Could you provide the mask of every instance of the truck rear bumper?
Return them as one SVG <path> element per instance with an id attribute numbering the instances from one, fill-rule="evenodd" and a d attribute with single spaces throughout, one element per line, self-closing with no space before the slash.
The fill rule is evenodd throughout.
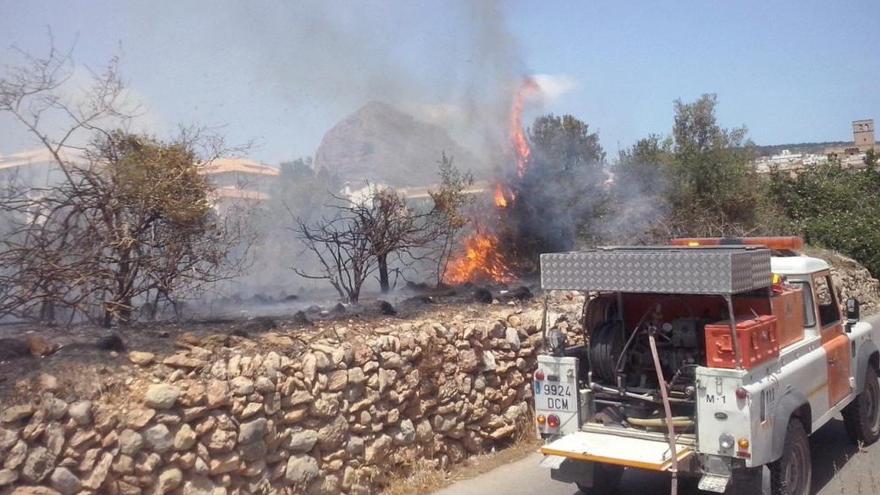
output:
<path id="1" fill-rule="evenodd" d="M 580 431 L 565 436 L 543 446 L 539 451 L 545 455 L 558 456 L 575 460 L 602 463 L 655 471 L 670 471 L 672 462 L 669 444 L 663 439 L 638 438 L 606 432 Z M 676 443 L 676 454 L 680 471 L 687 471 L 686 465 L 693 458 L 695 451 L 690 442 Z"/>

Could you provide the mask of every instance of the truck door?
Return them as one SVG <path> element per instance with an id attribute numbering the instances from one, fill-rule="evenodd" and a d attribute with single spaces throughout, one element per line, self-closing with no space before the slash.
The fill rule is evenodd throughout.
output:
<path id="1" fill-rule="evenodd" d="M 835 405 L 847 396 L 850 392 L 851 361 L 850 350 L 850 339 L 843 330 L 842 320 L 839 306 L 830 275 L 826 272 L 814 276 L 813 285 L 820 327 L 821 340 L 827 356 L 829 406 Z"/>

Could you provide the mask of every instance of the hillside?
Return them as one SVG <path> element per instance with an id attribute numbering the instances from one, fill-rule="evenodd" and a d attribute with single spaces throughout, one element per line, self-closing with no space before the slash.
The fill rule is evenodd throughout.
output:
<path id="1" fill-rule="evenodd" d="M 455 142 L 442 127 L 420 121 L 386 103 L 373 101 L 368 103 L 330 129 L 324 136 L 315 156 L 315 166 L 317 170 L 324 169 L 339 176 L 343 181 L 361 182 L 365 180 L 397 186 L 427 185 L 438 181 L 437 164 L 443 152 L 453 157 L 457 166 L 464 170 L 475 168 L 475 157 Z"/>

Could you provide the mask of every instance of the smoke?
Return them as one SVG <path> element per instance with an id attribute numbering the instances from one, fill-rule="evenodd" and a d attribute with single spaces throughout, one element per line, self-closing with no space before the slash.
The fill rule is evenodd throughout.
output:
<path id="1" fill-rule="evenodd" d="M 181 27 L 168 19 L 186 19 L 186 46 L 176 54 L 168 76 L 187 77 L 213 99 L 229 97 L 252 101 L 255 112 L 270 105 L 287 113 L 294 122 L 280 123 L 292 128 L 290 149 L 311 155 L 326 130 L 347 115 L 371 100 L 383 101 L 429 121 L 442 124 L 461 143 L 484 158 L 502 142 L 506 105 L 524 68 L 517 43 L 506 27 L 503 5 L 493 0 L 436 2 L 328 1 L 309 0 L 294 2 L 237 2 L 209 9 L 199 2 L 176 2 L 160 9 L 144 4 L 131 7 L 138 37 L 155 38 L 166 44 L 182 37 Z M 210 115 L 232 126 L 247 125 L 248 115 L 232 116 L 221 109 Z M 203 74 L 186 74 L 188 62 L 202 66 L 206 58 L 216 64 Z M 230 86 L 247 92 L 229 96 Z M 214 102 L 196 99 L 194 105 L 201 107 Z"/>
<path id="2" fill-rule="evenodd" d="M 477 163 L 455 163 L 476 168 L 477 176 L 509 159 L 508 108 L 524 72 L 519 46 L 506 25 L 503 5 L 495 1 L 458 0 L 446 2 L 359 2 L 327 1 L 241 3 L 210 10 L 185 1 L 170 6 L 159 15 L 151 8 L 131 7 L 145 19 L 136 29 L 150 29 L 139 36 L 160 37 L 169 33 L 168 18 L 195 19 L 187 28 L 194 42 L 181 52 L 177 66 L 197 57 L 208 57 L 218 64 L 205 74 L 199 74 L 196 86 L 203 85 L 210 91 L 245 80 L 253 92 L 230 96 L 238 100 L 253 98 L 255 108 L 268 102 L 288 110 L 294 122 L 290 148 L 312 155 L 324 133 L 341 119 L 372 100 L 382 101 L 442 128 L 478 158 Z M 233 290 L 246 295 L 256 293 L 297 293 L 316 284 L 294 276 L 289 267 L 304 263 L 289 227 L 292 215 L 282 206 L 276 203 L 259 226 L 264 235 L 257 248 L 255 264 L 248 275 L 237 281 Z M 239 121 L 227 121 L 229 128 L 246 125 L 247 114 Z M 423 157 L 426 164 L 435 163 L 438 157 Z"/>

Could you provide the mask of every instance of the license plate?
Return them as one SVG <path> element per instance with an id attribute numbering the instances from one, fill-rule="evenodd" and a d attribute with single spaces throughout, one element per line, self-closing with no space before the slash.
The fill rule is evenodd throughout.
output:
<path id="1" fill-rule="evenodd" d="M 574 385 L 545 382 L 535 382 L 536 394 L 536 408 L 549 411 L 570 412 L 577 412 L 577 406 Z"/>

